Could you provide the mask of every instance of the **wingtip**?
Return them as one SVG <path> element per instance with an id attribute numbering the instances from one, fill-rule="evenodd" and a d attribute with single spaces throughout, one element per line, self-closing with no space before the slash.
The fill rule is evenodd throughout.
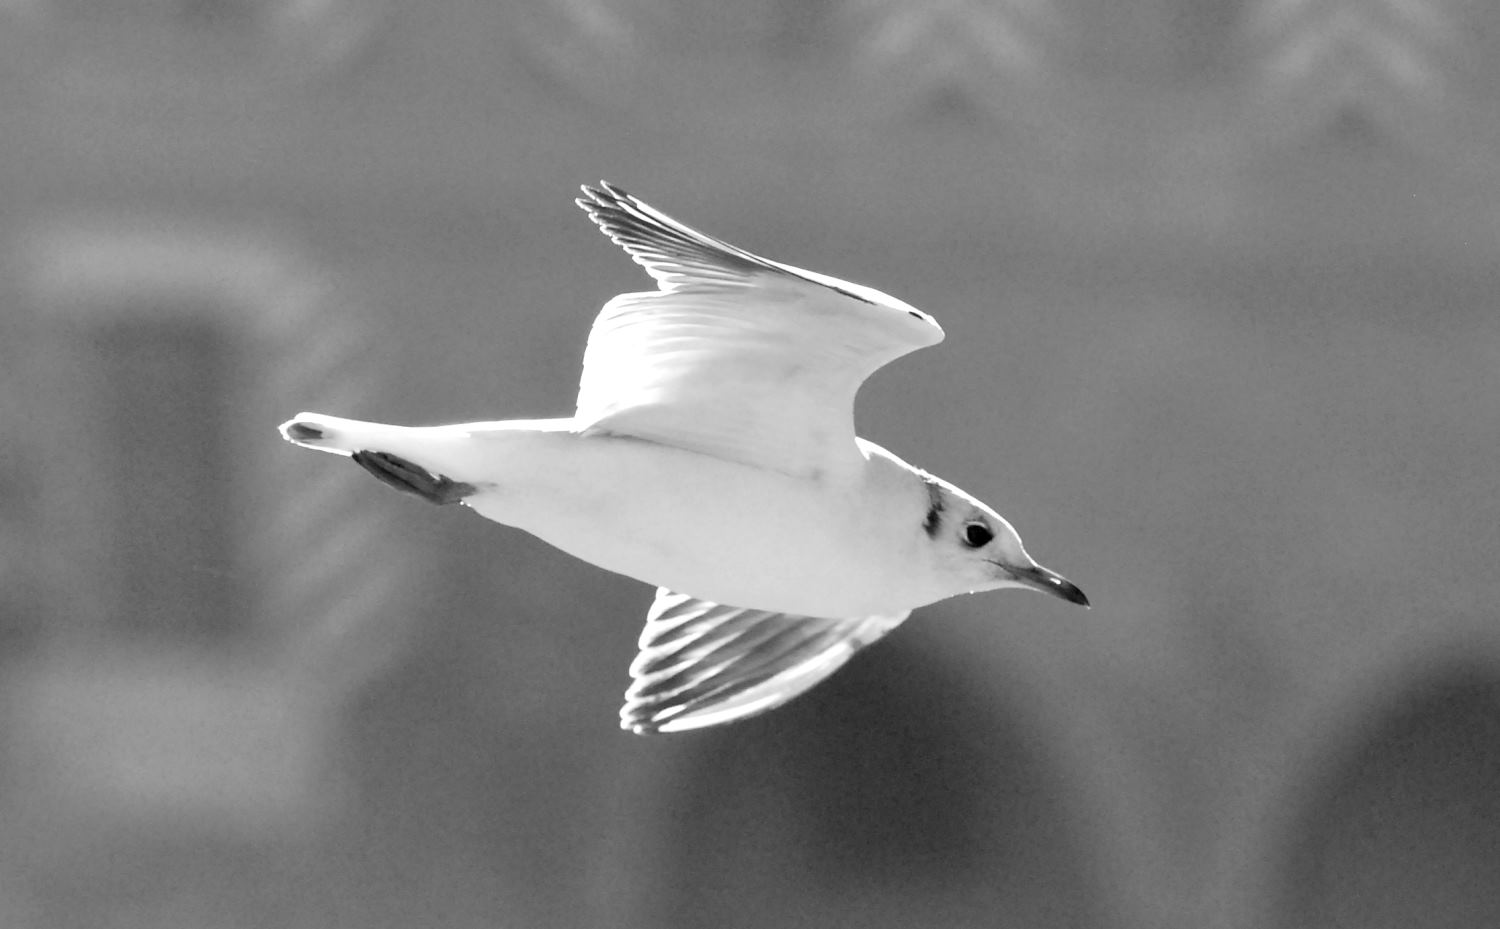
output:
<path id="1" fill-rule="evenodd" d="M 663 727 L 671 718 L 671 712 L 666 713 L 663 718 L 650 707 L 628 697 L 619 712 L 619 724 L 621 729 L 634 735 L 643 736 L 657 735 L 669 731 Z"/>
<path id="2" fill-rule="evenodd" d="M 627 717 L 622 714 L 620 725 L 621 730 L 637 736 L 648 736 L 660 734 L 662 730 L 648 720 L 631 717 Z"/>
<path id="3" fill-rule="evenodd" d="M 602 178 L 597 187 L 589 184 L 581 184 L 580 189 L 584 196 L 575 199 L 576 203 L 587 210 L 633 202 L 636 200 L 622 188 Z"/>
<path id="4" fill-rule="evenodd" d="M 719 718 L 710 713 L 682 712 L 682 707 L 671 707 L 661 710 L 627 703 L 620 712 L 620 728 L 634 735 L 649 736 L 679 733 L 718 726 L 740 721 L 741 717 L 732 716 Z"/>
<path id="5" fill-rule="evenodd" d="M 606 182 L 600 181 L 601 187 L 596 187 L 586 184 L 580 185 L 583 196 L 575 198 L 575 202 L 588 216 L 591 220 L 602 227 L 609 211 L 620 209 L 620 203 L 607 192 L 609 186 Z"/>

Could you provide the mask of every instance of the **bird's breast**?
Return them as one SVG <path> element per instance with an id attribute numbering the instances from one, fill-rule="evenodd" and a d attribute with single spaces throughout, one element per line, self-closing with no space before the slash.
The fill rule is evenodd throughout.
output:
<path id="1" fill-rule="evenodd" d="M 904 536 L 876 489 L 856 475 L 845 481 L 810 480 L 631 438 L 554 433 L 536 436 L 511 457 L 510 465 L 491 488 L 468 501 L 481 515 L 526 530 L 565 551 L 600 567 L 706 600 L 745 607 L 833 617 L 892 612 L 912 606 L 900 602 Z"/>

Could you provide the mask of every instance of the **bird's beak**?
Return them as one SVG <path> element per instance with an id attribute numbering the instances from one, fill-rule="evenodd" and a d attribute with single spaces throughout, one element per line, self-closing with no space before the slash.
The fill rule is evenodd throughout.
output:
<path id="1" fill-rule="evenodd" d="M 1060 575 L 1042 566 L 1033 564 L 1029 566 L 1019 567 L 1003 566 L 1014 580 L 1025 586 L 1085 607 L 1090 607 L 1088 598 L 1078 587 Z"/>

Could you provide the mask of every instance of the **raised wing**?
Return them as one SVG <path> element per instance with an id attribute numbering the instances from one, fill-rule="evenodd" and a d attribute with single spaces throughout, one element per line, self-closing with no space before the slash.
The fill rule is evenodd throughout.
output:
<path id="1" fill-rule="evenodd" d="M 659 291 L 620 295 L 607 303 L 596 320 L 586 350 L 575 419 L 579 431 L 628 435 L 801 476 L 834 474 L 859 467 L 861 457 L 854 443 L 853 402 L 859 386 L 876 368 L 906 353 L 942 341 L 943 331 L 927 314 L 877 290 L 765 259 L 685 226 L 609 183 L 585 188 L 579 206 L 658 281 Z"/>
<path id="2" fill-rule="evenodd" d="M 729 723 L 770 710 L 807 691 L 842 666 L 855 652 L 882 637 L 905 619 L 908 613 L 847 619 L 824 619 L 732 607 L 701 600 L 660 588 L 639 641 L 640 652 L 629 669 L 633 680 L 620 713 L 622 728 L 641 734 L 687 730 Z"/>

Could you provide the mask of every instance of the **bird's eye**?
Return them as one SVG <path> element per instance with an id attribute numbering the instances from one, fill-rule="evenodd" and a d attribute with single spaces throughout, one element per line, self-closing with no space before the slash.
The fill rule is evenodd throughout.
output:
<path id="1" fill-rule="evenodd" d="M 993 538 L 993 533 L 987 525 L 977 522 L 966 524 L 963 533 L 963 540 L 966 545 L 972 548 L 981 548 L 988 544 Z"/>

